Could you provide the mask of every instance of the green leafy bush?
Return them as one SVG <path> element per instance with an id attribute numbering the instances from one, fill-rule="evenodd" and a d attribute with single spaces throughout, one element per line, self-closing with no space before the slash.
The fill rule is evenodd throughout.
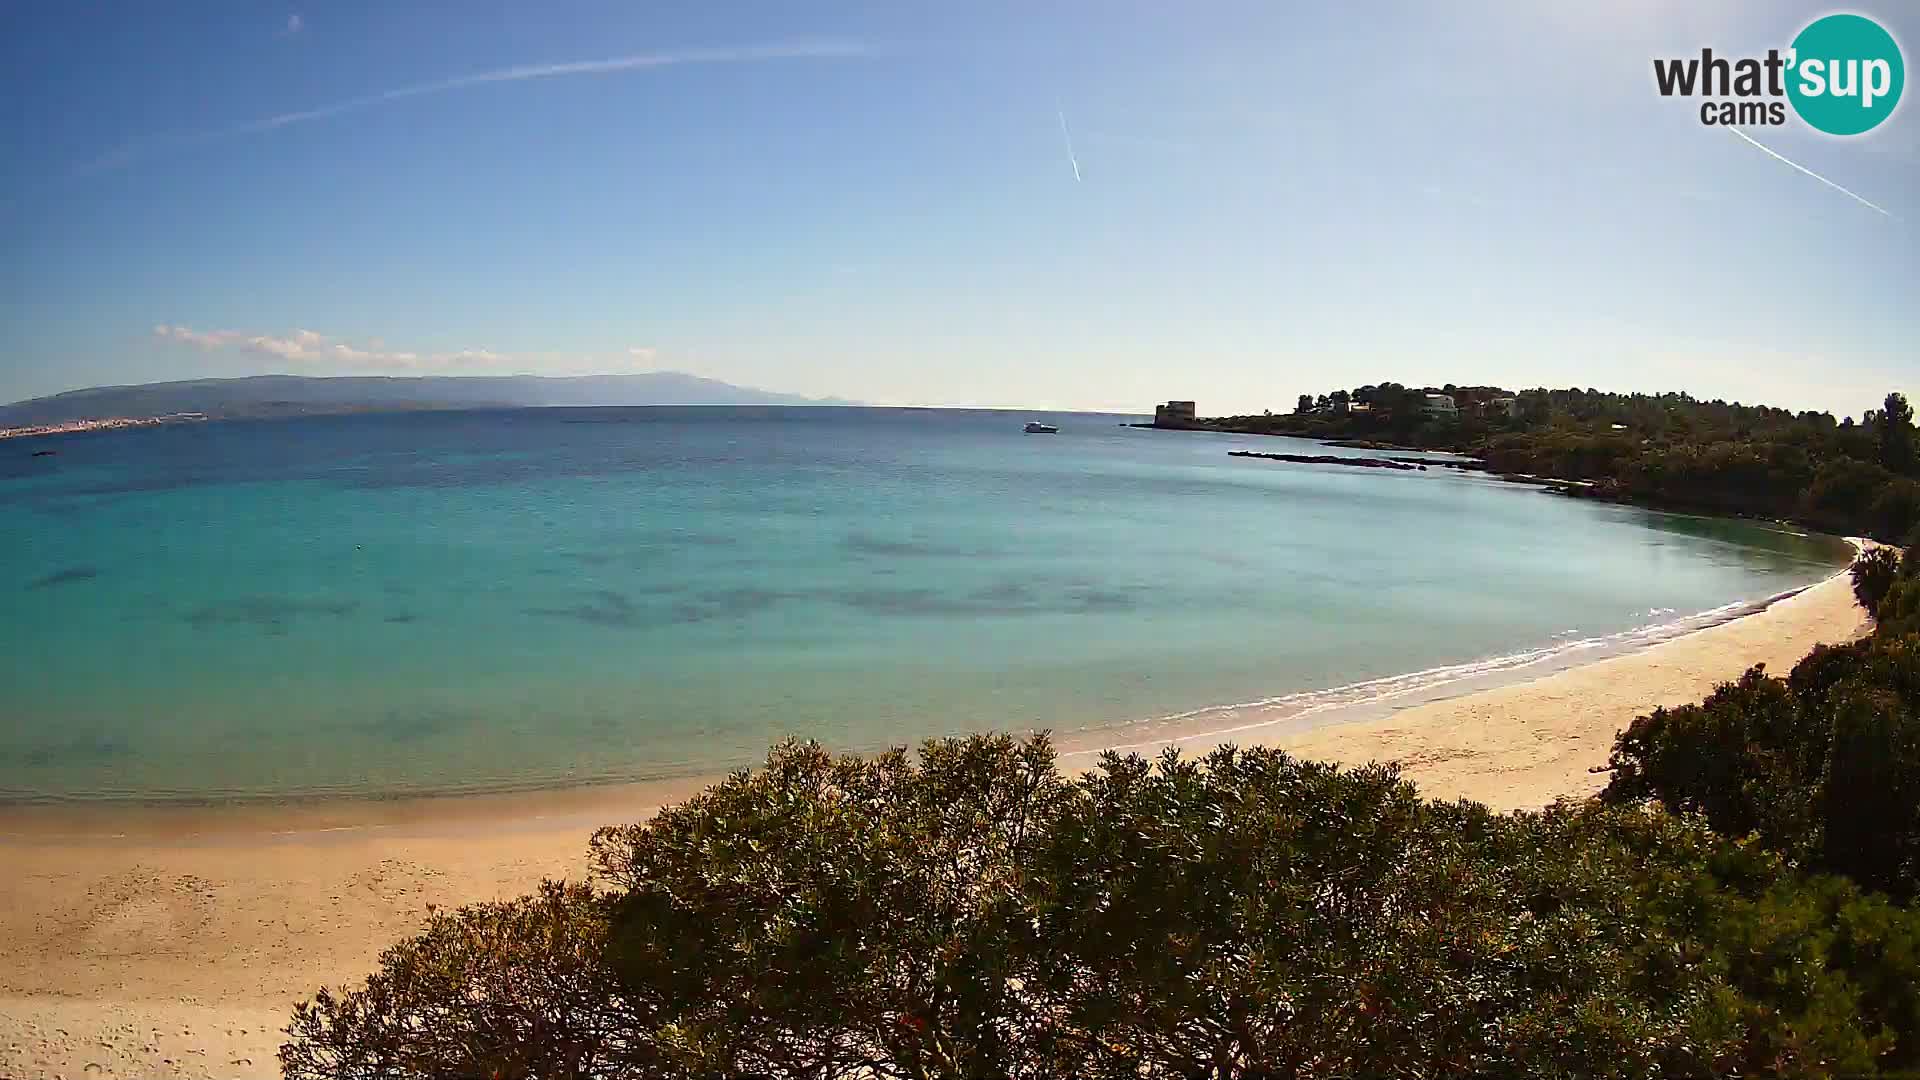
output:
<path id="1" fill-rule="evenodd" d="M 1920 634 L 1920 575 L 1903 575 L 1882 599 L 1876 613 L 1879 633 L 1897 636 L 1909 636 Z M 1920 561 L 1909 557 L 1903 565 L 1920 566 Z"/>
<path id="2" fill-rule="evenodd" d="M 1898 551 L 1885 547 L 1879 547 L 1862 553 L 1856 558 L 1850 569 L 1853 591 L 1857 601 L 1868 613 L 1876 613 L 1882 600 L 1898 579 L 1902 560 Z"/>
<path id="3" fill-rule="evenodd" d="M 621 988 L 604 959 L 608 922 L 607 901 L 585 886 L 545 883 L 537 894 L 508 902 L 476 905 L 433 916 L 423 934 L 389 948 L 364 988 L 337 995 L 325 989 L 296 1009 L 280 1057 L 284 1076 L 358 1078 L 492 1077 L 509 1078 L 670 1075 L 657 1070 L 667 1062 L 648 1041 L 631 1037 L 653 1026 L 657 1007 Z"/>
<path id="4" fill-rule="evenodd" d="M 1770 849 L 1906 900 L 1920 891 L 1920 636 L 1888 633 L 1886 623 L 1873 638 L 1849 645 L 1816 647 L 1784 681 L 1754 667 L 1739 682 L 1723 685 L 1700 704 L 1660 710 L 1640 718 L 1618 737 L 1610 762 L 1613 774 L 1602 797 L 1618 804 L 1653 798 L 1676 812 L 1700 813 L 1714 830 L 1728 836 L 1754 835 Z M 1891 591 L 1881 605 L 1895 601 Z"/>
<path id="5" fill-rule="evenodd" d="M 422 935 L 390 950 L 364 989 L 320 995 L 297 1012 L 282 1057 L 288 1077 L 1093 1077 L 1184 1077 L 1841 1075 L 1920 1062 L 1920 918 L 1839 878 L 1805 878 L 1761 843 L 1725 841 L 1697 819 L 1597 803 L 1501 816 L 1475 804 L 1426 802 L 1388 767 L 1343 770 L 1266 750 L 1220 750 L 1199 761 L 1108 756 L 1086 776 L 1062 777 L 1047 741 L 978 737 L 860 760 L 796 744 L 644 824 L 602 829 L 591 843 L 601 887 L 549 885 L 537 896 L 437 915 Z"/>
<path id="6" fill-rule="evenodd" d="M 1610 761 L 1612 773 L 1603 797 L 1620 804 L 1654 797 L 1674 812 L 1699 814 L 1719 834 L 1736 837 L 1756 833 L 1774 849 L 1798 853 L 1816 827 L 1814 789 L 1824 763 L 1830 732 L 1814 710 L 1804 709 L 1790 682 L 1765 675 L 1764 666 L 1756 666 L 1735 683 L 1723 684 L 1700 703 L 1660 709 L 1639 718 L 1617 737 Z M 1852 662 L 1849 654 L 1830 649 L 1802 661 L 1802 666 L 1813 665 L 1822 679 L 1835 677 Z"/>

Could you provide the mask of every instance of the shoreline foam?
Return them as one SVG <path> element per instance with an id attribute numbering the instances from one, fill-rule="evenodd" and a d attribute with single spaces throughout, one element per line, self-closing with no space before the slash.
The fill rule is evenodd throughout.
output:
<path id="1" fill-rule="evenodd" d="M 1099 746 L 1063 751 L 1062 757 L 1091 755 L 1106 751 L 1147 752 L 1166 745 L 1236 741 L 1235 736 L 1258 742 L 1282 741 L 1305 734 L 1541 678 L 1597 662 L 1634 653 L 1757 614 L 1820 585 L 1825 581 L 1782 591 L 1759 600 L 1738 601 L 1662 623 L 1652 623 L 1611 634 L 1583 637 L 1525 650 L 1352 683 L 1322 690 L 1293 692 L 1248 702 L 1203 707 L 1115 728 L 1091 729 L 1089 733 L 1104 736 Z M 1133 741 L 1110 742 L 1106 739 L 1125 732 L 1154 736 Z M 1160 735 L 1154 729 L 1175 731 Z"/>
<path id="2" fill-rule="evenodd" d="M 483 797 L 384 807 L 390 820 L 376 823 L 324 819 L 339 808 L 314 810 L 262 832 L 267 815 L 250 815 L 245 827 L 214 828 L 219 811 L 181 812 L 157 829 L 126 820 L 120 837 L 0 826 L 0 856 L 12 871 L 0 884 L 0 948 L 10 960 L 0 972 L 0 1076 L 273 1076 L 280 1025 L 295 1004 L 323 984 L 353 983 L 371 972 L 383 947 L 418 928 L 429 905 L 448 906 L 526 893 L 543 877 L 584 875 L 586 838 L 595 825 L 642 819 L 701 785 L 691 780 L 677 793 L 652 785 L 493 800 Z M 1866 627 L 1842 573 L 1748 615 L 1625 653 L 1501 687 L 1418 704 L 1380 717 L 1236 742 L 1270 742 L 1302 756 L 1355 763 L 1393 760 L 1430 798 L 1474 798 L 1502 810 L 1595 792 L 1614 732 L 1653 707 L 1694 701 L 1758 661 L 1781 673 L 1815 644 L 1851 639 Z M 1178 742 L 1197 750 L 1222 740 L 1219 731 L 1175 733 Z"/>

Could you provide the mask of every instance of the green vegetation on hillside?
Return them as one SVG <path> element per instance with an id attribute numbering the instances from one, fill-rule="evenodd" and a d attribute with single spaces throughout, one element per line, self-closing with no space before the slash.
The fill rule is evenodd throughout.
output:
<path id="1" fill-rule="evenodd" d="M 1293 414 L 1227 417 L 1206 421 L 1216 429 L 1326 439 L 1358 439 L 1472 454 L 1496 471 L 1592 482 L 1588 494 L 1660 507 L 1791 520 L 1822 531 L 1901 542 L 1920 525 L 1920 460 L 1916 450 L 1912 408 L 1898 392 L 1857 421 L 1824 413 L 1700 401 L 1684 394 L 1624 395 L 1587 390 L 1533 390 L 1516 394 L 1493 387 L 1444 387 L 1431 390 L 1453 397 L 1457 412 L 1435 416 L 1421 409 L 1424 392 L 1385 382 L 1311 398 L 1304 394 Z"/>

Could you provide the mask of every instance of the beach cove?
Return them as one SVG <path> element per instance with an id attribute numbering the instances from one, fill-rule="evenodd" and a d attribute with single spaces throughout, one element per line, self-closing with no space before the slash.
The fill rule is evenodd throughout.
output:
<path id="1" fill-rule="evenodd" d="M 0 494 L 15 513 L 0 539 L 18 578 L 2 681 L 15 688 L 0 764 L 0 950 L 0 1076 L 270 1076 L 288 1012 L 322 985 L 353 984 L 435 907 L 520 895 L 547 877 L 581 878 L 593 828 L 645 819 L 790 734 L 857 751 L 961 731 L 1052 729 L 1066 769 L 1109 747 L 1139 753 L 1262 743 L 1345 764 L 1394 760 L 1426 795 L 1520 809 L 1597 791 L 1612 734 L 1652 707 L 1695 700 L 1758 661 L 1782 671 L 1816 643 L 1847 640 L 1865 629 L 1842 572 L 1844 544 L 1786 529 L 1565 499 L 1478 475 L 1236 460 L 1227 451 L 1277 444 L 1264 436 L 1172 437 L 1064 414 L 1058 436 L 1029 441 L 1011 413 L 923 414 L 916 410 L 614 410 L 337 418 L 156 428 L 61 442 L 59 456 L 11 463 Z"/>
<path id="2" fill-rule="evenodd" d="M 279 1031 L 293 1005 L 322 984 L 352 983 L 371 971 L 381 948 L 417 927 L 429 908 L 517 895 L 546 877 L 581 877 L 588 834 L 598 825 L 638 819 L 699 789 L 699 780 L 685 780 L 508 796 L 218 811 L 13 808 L 0 815 L 0 849 L 14 874 L 0 885 L 0 943 L 11 960 L 0 980 L 0 1075 L 129 1076 L 273 1076 Z M 1497 809 L 1528 808 L 1597 791 L 1613 734 L 1652 707 L 1692 702 L 1757 662 L 1782 673 L 1816 644 L 1852 640 L 1868 627 L 1840 574 L 1747 616 L 1628 653 L 1534 679 L 1272 741 L 1301 756 L 1346 762 L 1395 761 L 1429 798 L 1473 798 Z"/>
<path id="3" fill-rule="evenodd" d="M 1157 738 L 1169 717 L 1202 734 L 1237 703 L 1277 701 L 1311 714 L 1388 682 L 1451 684 L 1465 668 L 1529 665 L 1548 652 L 1579 659 L 1707 625 L 1828 576 L 1849 554 L 1837 540 L 1771 524 L 1687 516 L 1566 498 L 1452 469 L 1392 471 L 1231 458 L 1234 449 L 1286 447 L 1290 439 L 1134 430 L 1115 417 L 1045 413 L 1058 435 L 1023 435 L 1028 413 L 892 409 L 644 408 L 513 410 L 195 424 L 43 439 L 55 457 L 0 457 L 0 803 L 230 805 L 497 793 L 705 776 L 758 760 L 768 745 L 793 734 L 854 751 L 963 731 L 1049 729 L 1098 746 L 1115 725 Z"/>

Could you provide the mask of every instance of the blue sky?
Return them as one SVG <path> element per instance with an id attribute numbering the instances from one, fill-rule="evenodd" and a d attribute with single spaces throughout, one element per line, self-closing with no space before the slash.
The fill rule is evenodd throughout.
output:
<path id="1" fill-rule="evenodd" d="M 0 16 L 0 400 L 98 384 L 251 373 L 551 373 L 675 369 L 770 389 L 889 402 L 1141 410 L 1166 397 L 1199 398 L 1203 413 L 1288 407 L 1297 393 L 1382 379 L 1661 389 L 1858 413 L 1890 388 L 1920 389 L 1920 108 L 1909 101 L 1872 135 L 1842 141 L 1792 125 L 1746 129 L 1772 149 L 1887 209 L 1881 215 L 1697 118 L 1696 105 L 1655 94 L 1650 60 L 1701 49 L 1742 56 L 1782 46 L 1826 5 L 1745 2 L 1389 5 L 1171 4 L 295 3 L 9 4 Z M 1915 64 L 1920 15 L 1906 4 L 1857 9 L 1891 28 Z M 1082 175 L 1076 181 L 1059 125 L 1065 112 Z"/>

